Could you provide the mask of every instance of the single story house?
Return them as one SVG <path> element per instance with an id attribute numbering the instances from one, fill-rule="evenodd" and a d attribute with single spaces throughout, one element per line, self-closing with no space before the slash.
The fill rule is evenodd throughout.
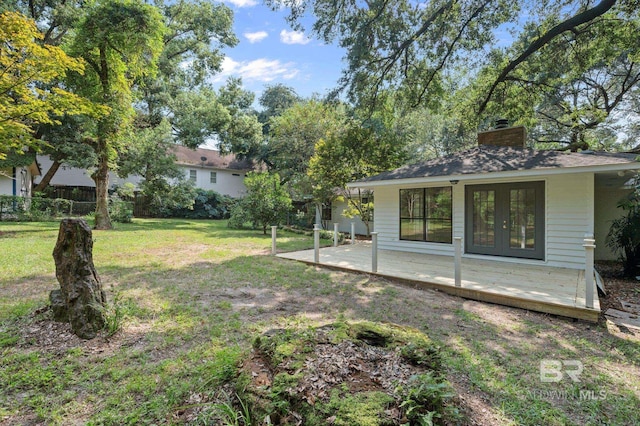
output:
<path id="1" fill-rule="evenodd" d="M 628 182 L 640 169 L 637 154 L 609 153 L 588 151 L 574 152 L 529 149 L 525 147 L 526 133 L 524 127 L 507 127 L 479 133 L 477 147 L 443 157 L 403 167 L 351 183 L 348 187 L 372 189 L 375 193 L 374 229 L 378 232 L 379 249 L 454 256 L 454 237 L 462 238 L 463 257 L 577 269 L 585 269 L 585 250 L 583 246 L 585 235 L 595 235 L 596 244 L 595 259 L 613 259 L 614 255 L 604 244 L 611 220 L 624 213 L 617 207 L 618 201 L 630 191 Z"/>

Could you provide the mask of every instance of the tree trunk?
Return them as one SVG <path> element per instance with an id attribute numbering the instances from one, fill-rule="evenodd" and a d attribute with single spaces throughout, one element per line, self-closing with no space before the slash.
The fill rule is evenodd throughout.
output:
<path id="1" fill-rule="evenodd" d="M 81 219 L 63 219 L 60 225 L 58 239 L 53 254 L 56 267 L 56 276 L 61 288 L 51 292 L 50 297 L 55 319 L 61 321 L 70 322 L 74 334 L 84 339 L 91 339 L 105 326 L 104 309 L 106 302 L 106 296 L 103 290 L 92 260 L 92 249 L 93 243 L 91 230 L 85 221 Z"/>
<path id="2" fill-rule="evenodd" d="M 34 189 L 34 192 L 43 192 L 47 187 L 52 179 L 55 175 L 61 164 L 61 163 L 55 159 L 50 168 L 43 177 L 40 183 L 38 183 Z"/>
<path id="3" fill-rule="evenodd" d="M 95 222 L 95 229 L 102 230 L 108 230 L 113 229 L 109 214 L 108 205 L 109 168 L 108 161 L 108 154 L 106 144 L 101 138 L 98 142 L 98 169 L 91 175 L 96 185 L 96 199 Z"/>

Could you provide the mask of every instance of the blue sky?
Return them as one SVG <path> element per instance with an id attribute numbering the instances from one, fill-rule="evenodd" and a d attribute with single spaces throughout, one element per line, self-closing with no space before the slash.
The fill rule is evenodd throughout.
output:
<path id="1" fill-rule="evenodd" d="M 293 31 L 285 20 L 286 12 L 275 12 L 262 4 L 261 0 L 223 0 L 234 12 L 234 31 L 240 41 L 236 47 L 225 51 L 226 57 L 223 63 L 223 71 L 214 78 L 215 87 L 222 85 L 229 76 L 242 77 L 244 87 L 256 93 L 256 100 L 267 85 L 281 83 L 294 88 L 299 95 L 308 97 L 315 93 L 322 95 L 336 86 L 342 67 L 343 50 L 335 46 L 326 45 L 306 33 Z"/>

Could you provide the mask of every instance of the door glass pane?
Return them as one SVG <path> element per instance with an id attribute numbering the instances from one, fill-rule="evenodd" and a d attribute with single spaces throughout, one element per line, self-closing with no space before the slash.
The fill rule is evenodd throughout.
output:
<path id="1" fill-rule="evenodd" d="M 495 190 L 477 190 L 473 192 L 473 245 L 481 247 L 495 247 Z"/>
<path id="2" fill-rule="evenodd" d="M 527 249 L 531 250 L 535 249 L 535 207 L 536 203 L 535 194 L 535 189 L 531 188 L 525 189 L 510 189 L 510 213 L 509 242 L 510 248 L 523 249 Z"/>

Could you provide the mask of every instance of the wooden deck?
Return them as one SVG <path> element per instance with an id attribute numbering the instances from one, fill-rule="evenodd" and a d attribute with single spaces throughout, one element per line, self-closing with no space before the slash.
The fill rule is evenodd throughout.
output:
<path id="1" fill-rule="evenodd" d="M 496 261 L 462 258 L 461 287 L 455 287 L 453 257 L 384 250 L 378 250 L 378 269 L 375 275 L 417 284 L 426 288 L 434 288 L 447 293 L 471 299 L 597 322 L 600 312 L 599 300 L 595 291 L 593 309 L 585 308 L 585 286 L 584 271 L 572 269 L 518 264 Z M 324 248 L 320 249 L 320 265 L 343 270 L 371 273 L 371 243 L 357 243 L 359 244 Z M 278 254 L 279 257 L 314 264 L 314 250 Z"/>

